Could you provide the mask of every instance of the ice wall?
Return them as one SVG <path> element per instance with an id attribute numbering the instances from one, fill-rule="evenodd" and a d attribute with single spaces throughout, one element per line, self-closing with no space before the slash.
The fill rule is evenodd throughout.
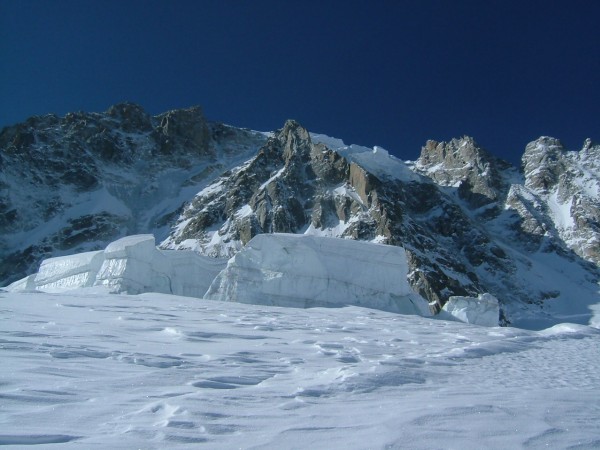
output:
<path id="1" fill-rule="evenodd" d="M 484 326 L 499 326 L 499 304 L 497 298 L 490 294 L 480 294 L 477 298 L 471 297 L 451 296 L 448 301 L 444 306 L 440 318 L 453 318 L 462 322 Z"/>
<path id="2" fill-rule="evenodd" d="M 17 291 L 35 289 L 53 292 L 93 286 L 106 286 L 111 292 L 135 294 L 146 292 L 155 292 L 197 297 L 202 297 L 215 277 L 226 266 L 226 260 L 206 257 L 191 251 L 164 251 L 157 249 L 153 235 L 136 235 L 120 239 L 108 245 L 104 251 L 90 252 L 48 259 L 42 262 L 38 273 L 12 284 L 8 289 Z"/>
<path id="3" fill-rule="evenodd" d="M 408 268 L 404 248 L 343 239 L 289 234 L 271 234 L 256 236 L 228 262 L 227 266 L 212 283 L 204 298 L 235 302 L 305 308 L 319 306 L 335 307 L 354 305 L 407 314 L 430 315 L 429 306 L 425 300 L 413 292 L 407 281 Z"/>
<path id="4" fill-rule="evenodd" d="M 315 307 L 337 307 L 352 305 L 406 314 L 431 315 L 428 303 L 412 291 L 407 280 L 408 267 L 404 248 L 344 239 L 292 234 L 265 234 L 256 236 L 238 253 L 228 261 L 203 256 L 191 251 L 157 250 L 153 235 L 130 236 L 109 244 L 104 251 L 90 252 L 45 260 L 37 273 L 12 284 L 6 289 L 15 291 L 36 289 L 54 292 L 82 287 L 105 286 L 112 292 L 135 294 L 146 292 L 158 292 L 224 301 L 302 308 Z M 478 297 L 451 297 L 440 313 L 440 318 L 487 326 L 497 326 L 499 319 L 498 299 L 489 294 L 483 294 Z"/>
<path id="5" fill-rule="evenodd" d="M 171 272 L 168 264 L 156 248 L 154 237 L 150 235 L 136 235 L 123 238 L 108 245 L 104 251 L 104 261 L 96 277 L 95 285 L 103 285 L 109 287 L 112 292 L 126 292 L 130 294 L 135 294 L 146 292 L 174 293 L 170 286 L 170 276 Z"/>
<path id="6" fill-rule="evenodd" d="M 50 291 L 61 290 L 73 286 L 88 287 L 93 285 L 96 278 L 96 275 L 102 264 L 104 259 L 102 251 L 95 251 L 48 259 L 42 262 L 38 272 L 34 279 L 35 286 L 46 291 Z"/>

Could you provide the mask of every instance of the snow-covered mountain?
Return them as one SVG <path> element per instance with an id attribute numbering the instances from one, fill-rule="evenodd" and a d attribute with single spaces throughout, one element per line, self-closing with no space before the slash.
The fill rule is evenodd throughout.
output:
<path id="1" fill-rule="evenodd" d="M 402 246 L 406 253 L 410 288 L 440 309 L 451 296 L 475 297 L 488 292 L 500 300 L 504 322 L 525 324 L 534 317 L 554 323 L 563 320 L 588 323 L 590 305 L 598 303 L 600 211 L 600 148 L 587 141 L 580 152 L 566 151 L 555 138 L 541 138 L 526 147 L 521 168 L 515 168 L 485 151 L 467 137 L 446 142 L 427 141 L 417 162 L 403 162 L 377 147 L 346 146 L 341 140 L 310 133 L 294 120 L 269 135 L 234 128 L 205 120 L 199 109 L 179 110 L 149 118 L 137 105 L 121 104 L 102 114 L 77 114 L 34 118 L 0 132 L 0 180 L 1 274 L 4 284 L 32 271 L 43 257 L 103 248 L 117 237 L 141 232 L 156 234 L 163 249 L 193 250 L 212 257 L 233 257 L 256 235 L 264 233 L 291 233 L 343 238 Z"/>
<path id="2" fill-rule="evenodd" d="M 599 235 L 600 148 L 587 141 L 580 152 L 566 151 L 555 138 L 541 138 L 527 146 L 520 169 L 489 154 L 470 138 L 426 143 L 418 161 L 403 162 L 378 147 L 347 146 L 337 139 L 311 133 L 292 120 L 273 133 L 256 133 L 205 120 L 197 107 L 150 117 L 137 105 L 120 104 L 104 113 L 38 117 L 0 132 L 0 285 L 29 274 L 0 291 L 0 349 L 5 369 L 0 375 L 0 445 L 60 445 L 75 448 L 191 448 L 204 444 L 212 448 L 490 448 L 599 448 L 600 415 L 598 359 L 600 350 Z M 524 328 L 496 326 L 500 321 Z"/>
<path id="3" fill-rule="evenodd" d="M 0 286 L 35 271 L 42 258 L 104 248 L 110 242 L 125 235 L 148 232 L 165 237 L 180 208 L 209 181 L 224 171 L 241 163 L 256 153 L 257 149 L 265 143 L 266 137 L 262 134 L 230 127 L 219 123 L 207 121 L 199 108 L 170 111 L 152 118 L 135 104 L 123 103 L 111 107 L 104 113 L 71 113 L 62 118 L 52 115 L 30 118 L 26 122 L 2 129 L 0 133 Z"/>

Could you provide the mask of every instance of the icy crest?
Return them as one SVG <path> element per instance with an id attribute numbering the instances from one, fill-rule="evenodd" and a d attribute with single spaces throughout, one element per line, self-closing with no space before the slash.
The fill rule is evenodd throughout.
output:
<path id="1" fill-rule="evenodd" d="M 388 178 L 404 180 L 405 181 L 418 180 L 418 176 L 412 172 L 405 162 L 389 154 L 387 150 L 379 146 L 375 146 L 371 148 L 353 144 L 348 146 L 340 139 L 334 138 L 321 134 L 311 134 L 312 143 L 321 143 L 327 146 L 349 161 L 357 164 L 376 176 L 384 179 Z"/>

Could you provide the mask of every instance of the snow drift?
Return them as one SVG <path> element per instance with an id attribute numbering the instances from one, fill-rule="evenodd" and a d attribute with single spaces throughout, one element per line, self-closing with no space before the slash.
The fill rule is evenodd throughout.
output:
<path id="1" fill-rule="evenodd" d="M 121 295 L 89 294 L 81 290 L 59 293 L 0 293 L 1 318 L 0 447 L 76 449 L 195 449 L 225 450 L 239 448 L 269 449 L 320 448 L 429 450 L 434 449 L 600 449 L 600 331 L 583 325 L 561 324 L 539 333 L 510 327 L 493 329 L 355 307 L 294 309 L 209 301 L 162 294 Z"/>
<path id="2" fill-rule="evenodd" d="M 304 308 L 321 306 L 334 307 L 353 305 L 406 314 L 431 315 L 427 302 L 411 290 L 407 278 L 408 267 L 404 249 L 399 247 L 342 239 L 290 234 L 262 234 L 254 237 L 243 250 L 230 259 L 226 267 L 212 283 L 204 298 L 244 303 L 273 305 Z"/>

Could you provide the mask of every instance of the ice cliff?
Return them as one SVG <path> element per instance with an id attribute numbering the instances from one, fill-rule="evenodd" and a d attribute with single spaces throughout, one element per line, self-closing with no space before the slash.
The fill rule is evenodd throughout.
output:
<path id="1" fill-rule="evenodd" d="M 225 265 L 225 260 L 207 257 L 191 251 L 166 251 L 157 249 L 153 235 L 136 235 L 123 238 L 109 244 L 104 251 L 88 252 L 68 256 L 52 258 L 43 261 L 37 274 L 31 275 L 8 286 L 8 290 L 38 290 L 56 292 L 84 287 L 105 286 L 110 292 L 136 294 L 147 292 L 155 292 L 196 297 L 202 297 L 212 281 Z"/>
<path id="2" fill-rule="evenodd" d="M 407 263 L 405 250 L 399 247 L 342 239 L 290 234 L 262 234 L 253 238 L 243 250 L 230 259 L 226 267 L 212 283 L 205 297 L 219 300 L 304 308 L 319 306 L 341 306 L 354 305 L 407 314 L 430 315 L 429 306 L 423 298 L 413 292 L 407 281 Z"/>
<path id="3" fill-rule="evenodd" d="M 287 234 L 258 235 L 249 242 L 246 247 L 228 261 L 204 256 L 192 251 L 159 250 L 152 235 L 137 235 L 120 239 L 108 245 L 104 251 L 90 252 L 48 259 L 43 262 L 38 273 L 10 285 L 7 290 L 37 290 L 55 292 L 86 287 L 103 286 L 111 292 L 135 294 L 146 292 L 157 292 L 226 301 L 302 308 L 315 307 L 339 307 L 353 305 L 406 314 L 431 315 L 428 303 L 412 290 L 407 280 L 407 261 L 405 251 L 399 247 L 341 239 Z"/>

